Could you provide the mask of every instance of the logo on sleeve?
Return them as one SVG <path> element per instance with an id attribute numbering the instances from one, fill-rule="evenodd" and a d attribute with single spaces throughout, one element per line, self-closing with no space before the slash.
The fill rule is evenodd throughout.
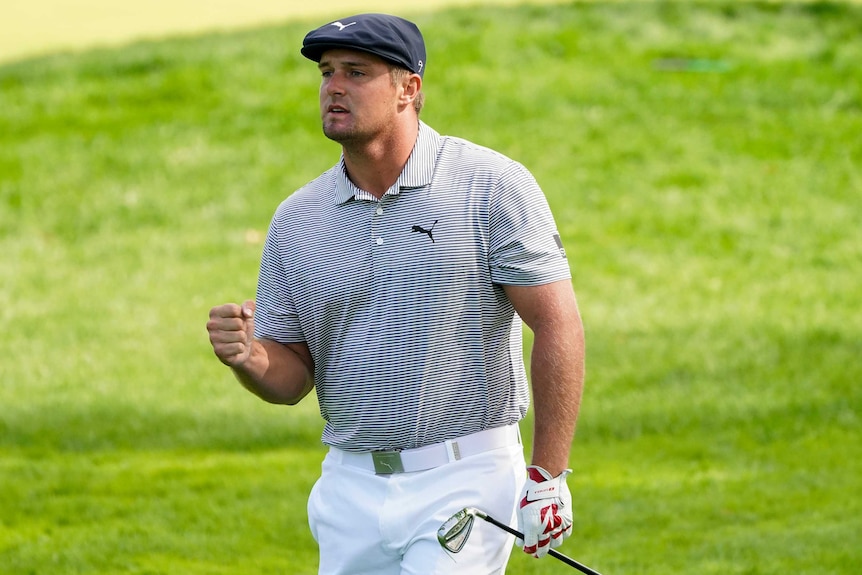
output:
<path id="1" fill-rule="evenodd" d="M 563 258 L 566 258 L 566 253 L 561 238 L 559 234 L 555 234 L 554 233 L 553 238 L 559 250 L 560 254 Z"/>

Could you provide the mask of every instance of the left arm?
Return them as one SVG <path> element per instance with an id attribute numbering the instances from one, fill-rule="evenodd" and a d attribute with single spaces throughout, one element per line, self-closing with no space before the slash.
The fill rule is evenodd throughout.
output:
<path id="1" fill-rule="evenodd" d="M 504 286 L 504 291 L 518 314 L 534 334 L 531 362 L 531 380 L 534 409 L 534 427 L 532 464 L 542 467 L 555 477 L 568 467 L 569 456 L 580 405 L 585 374 L 585 347 L 583 327 L 571 281 L 563 280 L 539 286 Z"/>

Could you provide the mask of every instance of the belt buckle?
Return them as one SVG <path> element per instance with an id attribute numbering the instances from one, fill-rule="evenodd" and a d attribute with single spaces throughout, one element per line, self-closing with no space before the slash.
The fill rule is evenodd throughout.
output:
<path id="1" fill-rule="evenodd" d="M 372 451 L 371 454 L 374 466 L 375 474 L 382 475 L 397 473 L 403 473 L 404 469 L 401 457 L 400 451 L 393 450 L 391 451 Z"/>

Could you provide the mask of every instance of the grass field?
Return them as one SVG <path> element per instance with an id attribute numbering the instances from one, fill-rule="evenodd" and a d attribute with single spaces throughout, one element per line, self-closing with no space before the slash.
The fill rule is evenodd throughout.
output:
<path id="1" fill-rule="evenodd" d="M 698 574 L 855 574 L 862 563 L 862 444 L 860 438 L 862 222 L 862 8 L 849 3 L 599 3 L 413 11 L 429 42 L 425 120 L 441 132 L 464 136 L 514 156 L 532 170 L 550 197 L 572 266 L 588 337 L 588 387 L 572 459 L 576 530 L 562 550 L 607 575 Z M 339 149 L 320 135 L 316 109 L 317 71 L 296 51 L 307 21 L 28 59 L 0 65 L 0 319 L 6 327 L 0 352 L 0 574 L 315 574 L 317 552 L 306 526 L 305 501 L 322 456 L 319 416 L 313 400 L 289 409 L 266 405 L 242 390 L 211 354 L 204 327 L 209 307 L 253 295 L 263 232 L 278 201 L 336 161 Z M 567 573 L 561 563 L 515 554 L 509 574 Z"/>

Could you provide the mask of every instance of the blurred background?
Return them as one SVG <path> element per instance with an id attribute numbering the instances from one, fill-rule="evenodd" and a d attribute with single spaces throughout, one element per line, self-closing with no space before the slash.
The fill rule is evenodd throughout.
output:
<path id="1" fill-rule="evenodd" d="M 107 2 L 103 0 L 4 0 L 0 10 L 0 62 L 54 51 L 113 45 L 135 40 L 181 34 L 192 34 L 207 31 L 240 29 L 289 19 L 330 16 L 335 17 L 361 12 L 389 11 L 407 8 L 408 3 L 391 0 L 331 0 L 320 3 L 297 0 L 214 0 L 203 2 L 195 0 L 166 0 Z M 448 6 L 465 6 L 481 4 L 512 5 L 516 0 L 430 0 L 422 3 L 422 10 Z M 550 3 L 555 0 L 538 0 L 532 3 Z"/>

